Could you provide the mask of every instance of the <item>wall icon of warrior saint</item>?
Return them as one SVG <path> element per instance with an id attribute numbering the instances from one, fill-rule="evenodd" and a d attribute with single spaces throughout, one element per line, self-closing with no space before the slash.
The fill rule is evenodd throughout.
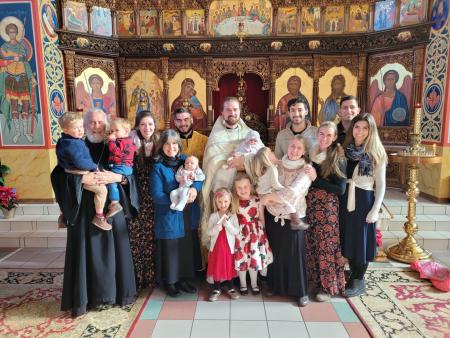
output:
<path id="1" fill-rule="evenodd" d="M 374 117 L 378 127 L 393 126 L 408 126 L 410 122 L 410 117 L 409 104 L 411 92 L 412 74 L 404 69 L 404 67 L 398 64 L 387 65 L 391 69 L 383 67 L 371 80 L 369 91 L 370 112 Z"/>
<path id="2" fill-rule="evenodd" d="M 31 23 L 31 14 L 28 19 L 30 20 L 29 25 L 24 25 L 25 22 L 13 16 L 4 17 L 0 22 L 0 35 L 3 42 L 0 48 L 0 117 L 3 116 L 4 123 L 0 119 L 2 141 L 3 145 L 12 144 L 10 145 L 21 144 L 27 145 L 35 143 L 41 143 L 44 141 L 35 139 L 37 129 L 39 109 L 39 99 L 37 90 L 36 69 L 35 58 L 33 55 L 33 47 L 29 40 L 25 37 L 25 28 L 29 29 L 29 34 L 32 34 Z M 41 129 L 38 134 L 42 138 Z"/>
<path id="3" fill-rule="evenodd" d="M 173 112 L 177 109 L 186 105 L 188 105 L 188 108 L 192 115 L 194 121 L 193 126 L 193 130 L 205 129 L 207 126 L 207 117 L 200 101 L 197 97 L 197 93 L 195 89 L 195 84 L 192 78 L 185 78 L 181 84 L 181 88 L 179 96 L 174 100 L 171 106 L 171 112 Z"/>
<path id="4" fill-rule="evenodd" d="M 106 74 L 100 68 L 88 68 L 79 76 L 75 79 L 76 85 L 76 108 L 85 112 L 91 109 L 98 108 L 102 109 L 107 115 L 113 118 L 116 117 L 116 110 L 115 87 L 114 82 L 108 78 Z M 108 85 L 104 85 L 106 81 Z"/>
<path id="5" fill-rule="evenodd" d="M 282 96 L 278 102 L 277 107 L 275 113 L 274 122 L 274 126 L 276 130 L 280 130 L 285 128 L 287 122 L 289 122 L 288 115 L 288 101 L 294 98 L 298 97 L 304 100 L 307 104 L 307 108 L 309 113 L 307 118 L 310 118 L 311 110 L 309 103 L 307 99 L 301 91 L 301 85 L 302 83 L 300 77 L 296 75 L 294 75 L 288 78 L 287 87 L 288 93 Z"/>

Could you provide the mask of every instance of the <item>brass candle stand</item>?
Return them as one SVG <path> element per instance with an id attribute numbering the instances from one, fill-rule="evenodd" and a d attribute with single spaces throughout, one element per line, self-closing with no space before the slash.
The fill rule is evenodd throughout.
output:
<path id="1" fill-rule="evenodd" d="M 406 193 L 408 204 L 408 208 L 407 221 L 404 225 L 404 230 L 407 236 L 398 243 L 388 248 L 387 253 L 388 257 L 395 260 L 406 263 L 410 263 L 419 260 L 428 260 L 433 256 L 431 252 L 423 248 L 419 245 L 414 237 L 418 230 L 416 222 L 416 210 L 417 198 L 419 194 L 418 179 L 419 164 L 430 164 L 441 163 L 442 157 L 436 155 L 436 146 L 433 144 L 433 150 L 429 151 L 421 146 L 421 116 L 422 111 L 420 105 L 416 105 L 413 130 L 410 134 L 410 147 L 397 153 L 389 154 L 389 159 L 394 162 L 408 165 L 408 189 Z"/>

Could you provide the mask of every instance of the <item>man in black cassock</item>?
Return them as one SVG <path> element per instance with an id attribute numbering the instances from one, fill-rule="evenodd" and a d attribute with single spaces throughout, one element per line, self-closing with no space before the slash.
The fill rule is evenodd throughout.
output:
<path id="1" fill-rule="evenodd" d="M 67 221 L 67 239 L 61 311 L 71 311 L 74 317 L 84 314 L 88 310 L 102 304 L 115 304 L 123 306 L 134 302 L 136 295 L 135 277 L 126 221 L 125 217 L 138 211 L 138 198 L 134 176 L 125 176 L 108 171 L 93 172 L 83 175 L 68 174 L 60 166 L 56 166 L 51 174 L 51 180 L 56 199 Z M 105 184 L 119 181 L 120 203 L 125 209 L 108 220 L 112 225 L 112 231 L 104 231 L 91 224 L 95 211 L 92 192 L 83 189 L 82 184 Z M 106 168 L 109 154 L 107 145 L 104 140 L 107 127 L 107 115 L 101 110 L 97 109 L 84 115 L 84 124 L 86 135 L 86 142 L 93 160 L 100 169 Z"/>

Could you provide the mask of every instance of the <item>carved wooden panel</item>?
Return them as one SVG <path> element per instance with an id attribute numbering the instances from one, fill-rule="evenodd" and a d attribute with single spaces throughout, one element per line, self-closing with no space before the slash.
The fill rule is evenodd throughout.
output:
<path id="1" fill-rule="evenodd" d="M 404 177 L 403 173 L 401 172 L 402 167 L 397 163 L 388 163 L 386 170 L 387 185 L 391 187 L 401 187 L 403 182 L 402 181 L 402 177 Z"/>
<path id="2" fill-rule="evenodd" d="M 205 63 L 203 60 L 199 59 L 195 59 L 191 60 L 186 59 L 184 60 L 170 60 L 169 62 L 168 75 L 168 79 L 171 80 L 180 70 L 187 69 L 192 69 L 196 71 L 202 78 L 206 80 L 206 70 Z"/>
<path id="3" fill-rule="evenodd" d="M 78 52 L 91 54 L 104 55 L 118 56 L 119 42 L 117 38 L 103 37 L 81 33 L 72 32 L 64 31 L 58 31 L 59 41 L 61 49 L 66 49 L 75 50 Z M 83 45 L 79 44 L 83 41 Z"/>
<path id="4" fill-rule="evenodd" d="M 367 4 L 367 3 L 371 4 L 377 1 L 375 0 L 298 0 L 298 5 L 301 6 L 321 6 L 340 5 L 361 4 Z M 278 2 L 282 2 L 284 1 L 280 1 Z"/>
<path id="5" fill-rule="evenodd" d="M 325 75 L 328 70 L 333 67 L 339 67 L 343 66 L 350 70 L 352 74 L 356 77 L 358 77 L 359 63 L 358 55 L 345 55 L 343 56 L 318 56 L 318 76 L 319 78 Z"/>
<path id="6" fill-rule="evenodd" d="M 279 78 L 283 72 L 287 69 L 292 68 L 300 68 L 304 70 L 312 79 L 314 71 L 314 65 L 312 57 L 291 57 L 293 58 L 274 59 L 273 62 L 272 77 Z"/>
<path id="7" fill-rule="evenodd" d="M 377 73 L 380 68 L 386 64 L 391 63 L 399 63 L 403 65 L 406 69 L 412 73 L 414 72 L 414 50 L 409 50 L 405 51 L 391 53 L 386 53 L 374 55 L 370 55 L 368 62 L 368 78 L 373 77 Z"/>
<path id="8" fill-rule="evenodd" d="M 257 59 L 221 59 L 213 60 L 212 78 L 212 82 L 213 90 L 219 90 L 218 83 L 221 77 L 225 74 L 237 74 L 254 73 L 258 74 L 261 78 L 263 82 L 263 86 L 262 90 L 269 90 L 270 86 L 270 67 L 268 58 L 261 59 Z"/>
<path id="9" fill-rule="evenodd" d="M 408 143 L 408 137 L 410 130 L 410 128 L 404 127 L 379 127 L 378 130 L 381 139 L 384 145 L 385 144 L 400 145 L 404 145 Z"/>
<path id="10" fill-rule="evenodd" d="M 114 3 L 115 9 L 119 11 L 124 11 L 135 10 L 137 6 L 136 5 L 136 1 L 134 0 L 115 0 Z"/>
<path id="11" fill-rule="evenodd" d="M 138 10 L 142 9 L 145 10 L 159 8 L 161 7 L 161 1 L 157 0 L 137 0 L 137 2 L 136 6 Z"/>
<path id="12" fill-rule="evenodd" d="M 108 75 L 110 79 L 115 80 L 116 76 L 115 63 L 113 59 L 109 59 L 93 57 L 88 57 L 80 55 L 75 55 L 74 60 L 74 73 L 76 78 L 86 69 L 91 67 L 98 68 L 102 69 Z"/>
<path id="13" fill-rule="evenodd" d="M 156 74 L 160 79 L 163 79 L 163 74 L 162 63 L 160 60 L 136 59 L 126 59 L 119 63 L 119 73 L 123 76 L 125 81 L 131 78 L 134 73 L 139 70 L 149 70 Z"/>

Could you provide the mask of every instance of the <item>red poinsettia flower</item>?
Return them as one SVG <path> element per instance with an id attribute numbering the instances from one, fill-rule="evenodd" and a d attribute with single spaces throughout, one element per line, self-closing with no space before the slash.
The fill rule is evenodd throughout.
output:
<path id="1" fill-rule="evenodd" d="M 18 206 L 18 197 L 15 188 L 4 187 L 0 186 L 0 207 L 1 207 L 7 210 L 10 210 Z"/>

